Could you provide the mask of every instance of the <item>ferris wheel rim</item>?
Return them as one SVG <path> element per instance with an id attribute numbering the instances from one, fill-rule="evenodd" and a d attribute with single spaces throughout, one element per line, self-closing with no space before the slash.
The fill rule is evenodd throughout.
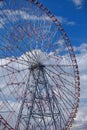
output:
<path id="1" fill-rule="evenodd" d="M 61 24 L 58 20 L 54 15 L 55 14 L 52 14 L 49 10 L 36 0 L 29 0 L 29 2 L 32 2 L 34 4 L 46 13 L 49 17 L 54 23 L 58 28 L 59 26 L 59 29 L 64 40 L 68 49 L 72 62 L 74 71 L 75 79 L 75 86 L 78 91 L 77 94 L 78 99 L 77 97 L 76 101 L 77 99 L 77 103 L 74 109 L 73 110 L 70 120 L 68 121 L 66 126 L 68 127 L 66 128 L 70 127 L 71 124 L 72 126 L 73 119 L 75 115 L 75 113 L 77 113 L 78 104 L 79 100 L 78 102 L 79 98 L 78 94 L 79 96 L 80 86 L 79 88 L 80 83 L 79 74 L 77 62 L 74 52 L 73 48 L 72 47 L 71 43 L 65 31 L 64 30 L 64 29 Z"/>

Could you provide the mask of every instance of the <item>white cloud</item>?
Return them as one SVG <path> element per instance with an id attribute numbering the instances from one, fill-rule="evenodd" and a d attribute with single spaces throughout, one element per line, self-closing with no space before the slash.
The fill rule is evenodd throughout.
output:
<path id="1" fill-rule="evenodd" d="M 80 74 L 81 88 L 81 98 L 87 98 L 87 43 L 84 43 L 82 44 L 78 47 L 74 47 L 74 49 L 77 55 L 77 59 L 79 67 Z"/>
<path id="2" fill-rule="evenodd" d="M 80 101 L 81 99 L 79 110 L 76 118 L 73 124 L 73 126 L 71 130 L 87 130 L 87 43 L 84 43 L 79 46 L 77 47 L 74 47 L 74 49 L 77 55 L 77 59 L 79 67 L 80 75 L 80 80 L 81 84 L 80 86 L 81 90 L 80 94 L 81 93 Z"/>
<path id="3" fill-rule="evenodd" d="M 78 113 L 76 118 L 73 124 L 73 128 L 72 126 L 71 130 L 87 130 L 87 102 L 82 101 L 81 103 L 80 101 L 80 105 Z M 87 99 L 86 98 L 86 100 L 87 100 Z"/>
<path id="4" fill-rule="evenodd" d="M 87 50 L 87 43 L 83 43 L 79 46 L 77 47 L 73 47 L 75 48 L 73 49 L 81 54 L 84 53 L 82 54 L 86 54 Z"/>
<path id="5" fill-rule="evenodd" d="M 87 99 L 87 84 L 86 86 L 87 78 L 87 43 L 84 43 L 82 44 L 78 47 L 74 47 L 75 52 L 79 51 L 78 52 L 77 58 L 80 72 L 81 82 L 81 100 Z M 73 125 L 74 126 L 70 129 L 73 130 L 87 130 L 87 122 L 86 124 L 87 120 L 87 102 L 86 104 L 83 100 L 81 103 L 80 101 L 80 105 L 78 113 Z M 19 67 L 17 65 L 17 63 L 16 65 L 13 61 L 13 64 L 9 64 L 12 66 L 16 68 L 16 66 L 17 66 L 18 69 Z M 4 61 L 6 60 L 2 60 L 2 64 L 4 65 L 6 64 L 4 63 L 8 63 L 8 59 L 7 62 Z M 61 44 L 64 42 L 60 39 L 58 42 Z M 41 57 L 43 62 L 43 59 L 41 53 L 40 54 L 40 59 Z M 25 55 L 21 56 L 25 58 Z M 15 81 L 17 82 L 15 78 L 14 82 Z M 14 117 L 13 115 L 13 119 L 14 121 Z M 20 77 L 19 80 L 17 81 L 20 81 Z M 2 74 L 0 71 L 1 75 L 2 75 Z M 18 77 L 20 76 L 19 74 Z"/>
<path id="6" fill-rule="evenodd" d="M 20 106 L 20 104 L 18 104 L 18 100 L 14 98 L 16 97 L 17 99 L 17 94 L 18 94 L 18 98 L 20 102 L 20 93 L 22 94 L 20 90 L 22 89 L 22 93 L 24 88 L 25 91 L 25 88 L 26 84 L 23 86 L 22 86 L 19 88 L 18 82 L 22 82 L 23 79 L 23 82 L 27 82 L 28 81 L 28 77 L 27 76 L 24 80 L 24 77 L 25 73 L 23 72 L 22 74 L 20 71 L 20 76 L 18 72 L 16 75 L 14 74 L 11 76 L 10 81 L 7 77 L 9 76 L 4 76 L 3 80 L 7 81 L 6 85 L 6 87 L 8 82 L 10 85 L 8 85 L 7 89 L 5 88 L 7 91 L 6 91 L 1 88 L 3 90 L 4 94 L 8 101 L 10 98 L 9 104 L 7 102 L 5 104 L 5 102 L 0 104 L 0 105 L 4 106 L 2 107 L 2 111 L 5 111 L 5 108 L 7 106 L 7 109 L 6 110 L 11 110 L 13 111 L 13 109 L 11 109 L 11 107 L 9 107 L 9 105 L 13 107 L 17 114 L 19 112 L 17 112 Z M 42 64 L 46 64 L 46 65 L 48 64 L 48 68 L 57 73 L 57 71 L 61 75 L 67 80 L 67 78 L 69 78 L 69 76 L 65 76 L 61 74 L 61 70 L 62 69 L 57 68 L 58 71 L 54 70 L 53 69 L 49 67 L 49 64 L 53 64 L 53 62 L 56 66 L 56 64 L 60 65 L 58 64 L 63 64 L 68 62 L 70 62 L 65 59 L 65 56 L 62 56 L 62 60 L 61 57 L 59 61 L 59 57 L 56 57 L 52 52 L 48 54 L 40 51 L 41 50 L 35 51 L 36 50 L 32 51 L 33 55 L 34 54 L 38 53 L 37 54 L 39 57 L 40 61 Z M 31 56 L 32 55 L 31 52 L 28 52 L 27 53 L 23 55 L 17 60 L 13 58 L 11 59 L 12 58 L 8 58 L 7 62 L 6 59 L 2 59 L 1 62 L 2 64 L 0 65 L 4 65 L 6 67 L 7 75 L 9 72 L 7 68 L 10 68 L 7 66 L 13 67 L 18 70 L 18 69 L 21 70 L 20 64 L 17 65 L 17 62 L 20 62 L 20 59 L 25 58 L 23 59 L 27 60 L 26 54 Z M 12 117 L 11 119 L 10 117 L 9 123 L 12 124 L 12 120 L 13 118 L 14 124 L 14 126 L 16 121 L 17 115 L 12 116 Z M 53 77 L 54 75 L 56 80 L 56 76 L 51 73 L 51 72 L 47 70 L 47 71 L 50 75 L 52 79 L 52 75 Z M 58 78 L 57 76 L 57 80 L 60 85 L 60 87 L 62 86 L 62 82 Z M 74 79 L 72 76 L 70 76 L 71 78 L 67 81 L 72 81 L 72 84 Z M 8 113 L 6 112 L 7 113 L 3 115 L 4 118 L 8 117 Z M 60 40 L 58 42 L 60 45 L 64 43 L 62 42 L 64 41 Z M 12 96 L 14 100 L 15 99 L 15 102 L 12 103 L 11 95 Z M 53 84 L 53 86 L 55 85 L 53 81 L 49 81 Z M 14 86 L 15 86 L 16 91 L 12 89 L 13 87 Z M 4 75 L 4 74 L 5 73 L 0 73 L 2 77 Z M 73 97 L 70 96 L 70 98 L 73 102 Z M 67 115 L 65 115 L 67 121 L 68 118 Z M 29 56 L 28 59 L 30 61 L 32 61 L 32 59 L 29 59 Z M 2 72 L 3 72 L 3 67 L 1 67 Z M 68 72 L 71 74 L 72 74 L 72 71 Z M 26 67 L 25 66 L 23 67 L 22 65 L 22 69 Z M 11 92 L 12 90 L 14 92 L 14 94 Z M 1 97 L 3 97 L 3 100 L 4 98 L 3 94 Z M 32 84 L 29 84 L 29 88 L 31 85 Z M 16 84 L 14 85 L 11 84 L 11 83 Z M 74 88 L 72 90 L 72 86 L 71 88 L 72 92 Z M 11 90 L 11 91 L 9 91 L 9 87 Z M 63 104 L 61 100 L 60 102 L 62 104 Z M 14 77 L 14 76 L 16 76 L 15 80 Z M 32 77 L 31 80 L 30 82 L 32 82 Z M 68 104 L 67 107 L 70 107 Z M 51 80 L 50 78 L 47 80 Z M 64 97 L 66 96 L 64 95 L 62 96 Z M 53 87 L 56 88 L 56 87 L 57 86 Z M 30 93 L 27 94 L 30 95 Z M 46 96 L 45 93 L 44 96 Z M 8 95 L 9 99 L 7 97 Z M 62 111 L 64 111 L 63 108 Z M 69 110 L 72 111 L 72 109 Z M 28 69 L 27 72 L 28 74 Z M 43 87 L 42 89 L 44 90 Z M 13 63 L 12 61 L 13 59 Z M 60 94 L 62 95 L 62 93 Z M 29 96 L 28 98 L 30 98 Z M 10 108 L 9 109 L 8 108 L 8 107 Z M 22 130 L 22 128 L 20 129 Z M 18 90 L 18 93 L 17 92 Z M 57 92 L 58 94 L 58 91 Z M 22 97 L 23 99 L 23 96 Z M 29 102 L 29 99 L 28 100 Z"/>

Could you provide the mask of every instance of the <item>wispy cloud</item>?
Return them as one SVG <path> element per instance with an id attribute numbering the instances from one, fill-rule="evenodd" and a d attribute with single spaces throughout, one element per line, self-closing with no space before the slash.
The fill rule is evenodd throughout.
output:
<path id="1" fill-rule="evenodd" d="M 83 0 L 72 0 L 72 2 L 76 5 L 77 9 L 81 9 L 82 8 Z"/>
<path id="2" fill-rule="evenodd" d="M 79 6 L 82 5 L 83 0 L 71 0 L 73 1 L 75 5 Z"/>
<path id="3" fill-rule="evenodd" d="M 76 24 L 76 22 L 74 21 L 68 20 L 68 19 L 61 16 L 57 16 L 57 17 L 60 22 L 69 26 L 75 26 Z"/>
<path id="4" fill-rule="evenodd" d="M 33 15 L 28 14 L 26 11 L 24 11 L 20 10 L 20 14 L 18 10 L 12 11 L 9 10 L 5 10 L 1 12 L 0 21 L 0 28 L 3 28 L 3 25 L 7 23 L 8 23 L 7 20 L 7 18 L 5 17 L 1 16 L 4 14 L 9 17 L 8 18 L 12 23 L 13 21 L 13 23 L 18 22 L 19 19 L 23 20 L 38 21 L 50 21 L 51 22 L 50 16 L 49 18 L 46 14 L 45 14 L 41 16 Z M 60 23 L 62 23 L 68 26 L 75 26 L 76 24 L 76 22 L 72 20 L 70 20 L 61 16 L 56 16 L 56 17 Z"/>

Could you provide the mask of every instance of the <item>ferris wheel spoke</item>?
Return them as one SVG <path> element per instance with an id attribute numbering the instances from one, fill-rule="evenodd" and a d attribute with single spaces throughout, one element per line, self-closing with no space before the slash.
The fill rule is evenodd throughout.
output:
<path id="1" fill-rule="evenodd" d="M 43 75 L 43 77 L 45 84 L 46 92 L 48 97 L 50 108 L 49 108 L 52 114 L 53 122 L 54 122 L 54 126 L 55 130 L 57 129 L 56 122 L 55 118 L 53 112 L 54 114 L 52 107 L 52 105 L 50 97 L 48 90 L 47 82 L 45 76 L 44 71 L 42 71 Z"/>
<path id="2" fill-rule="evenodd" d="M 35 62 L 28 61 L 26 57 L 26 60 L 22 55 L 21 57 L 15 58 L 16 59 L 12 62 L 17 63 L 18 63 L 22 65 L 30 67 L 28 66 L 30 65 Z M 13 57 L 13 59 L 14 59 L 14 58 Z"/>
<path id="3" fill-rule="evenodd" d="M 53 47 L 52 42 L 52 40 L 55 36 L 57 32 L 57 30 L 55 31 L 52 33 L 53 32 L 48 32 L 48 35 L 47 34 L 45 38 L 46 40 L 47 35 L 48 37 L 48 39 L 47 44 L 45 49 L 47 49 L 46 52 L 48 52 L 50 47 L 51 49 Z M 43 44 L 43 50 L 45 46 Z"/>
<path id="4" fill-rule="evenodd" d="M 66 95 L 63 90 L 63 93 L 62 90 L 60 90 L 62 94 L 63 94 L 65 95 L 60 98 L 64 99 L 65 102 L 72 107 L 74 105 Z M 65 96 L 65 97 L 64 98 L 64 96 Z M 70 101 L 70 102 L 69 103 L 69 101 Z"/>
<path id="5" fill-rule="evenodd" d="M 59 103 L 57 99 L 55 102 L 55 98 L 54 100 L 59 112 L 60 112 L 60 117 L 61 115 L 60 119 L 61 118 L 65 126 L 66 120 L 66 119 L 64 114 L 61 107 L 60 109 L 58 105 Z M 60 126 L 61 128 L 61 123 Z M 57 103 L 58 103 L 58 104 L 57 105 Z"/>
<path id="6" fill-rule="evenodd" d="M 73 77 L 75 76 L 71 73 L 69 73 L 62 68 L 61 69 L 61 65 L 57 66 L 53 66 L 54 70 L 57 71 L 58 71 L 57 68 L 61 70 L 63 72 L 60 72 L 60 74 Z"/>
<path id="7" fill-rule="evenodd" d="M 22 85 L 21 83 L 21 87 L 19 86 L 15 88 L 14 84 L 12 82 L 11 85 L 13 87 L 12 91 L 11 88 L 8 86 L 9 93 L 10 92 L 8 96 L 8 99 L 10 99 L 11 95 L 15 98 L 13 99 L 17 101 L 19 99 L 21 98 L 16 96 L 19 95 L 18 93 L 19 91 L 22 87 L 23 84 L 24 86 L 24 82 Z M 24 78 L 23 76 L 22 82 L 26 77 L 26 74 Z M 4 86 L 4 89 L 8 88 L 7 87 L 7 86 L 8 85 Z M 2 90 L 4 93 L 3 89 L 2 87 Z M 15 94 L 16 91 L 16 95 Z M 19 83 L 18 82 L 18 84 L 19 84 Z M 9 85 L 10 85 L 10 84 L 9 83 Z M 22 91 L 22 93 L 23 93 L 23 92 Z M 17 98 L 18 98 L 18 99 L 17 100 Z"/>
<path id="8" fill-rule="evenodd" d="M 63 94 L 66 92 L 67 94 L 71 95 L 69 94 L 72 93 L 73 94 L 71 91 L 67 91 L 69 92 L 71 93 L 68 93 L 67 92 L 66 90 L 65 92 L 64 88 L 67 88 L 65 84 L 63 82 L 61 78 L 60 79 L 61 83 L 62 81 L 62 86 L 65 86 L 63 88 L 63 92 L 62 90 Z M 65 94 L 69 101 L 71 102 L 69 98 L 68 98 L 66 94 Z M 62 89 L 62 87 L 58 88 L 61 89 Z M 67 90 L 69 90 L 68 88 Z M 75 100 L 75 97 L 74 98 Z"/>
<path id="9" fill-rule="evenodd" d="M 25 68 L 27 69 L 23 69 L 19 71 L 15 71 L 14 73 L 14 71 L 7 74 L 1 75 L 0 74 L 0 78 L 2 78 L 4 77 L 2 76 L 7 77 L 13 74 L 17 73 L 28 70 L 30 68 Z M 7 70 L 8 70 L 8 69 L 7 68 Z"/>
<path id="10" fill-rule="evenodd" d="M 55 93 L 54 93 L 54 90 L 51 88 L 52 92 L 53 92 L 53 99 L 54 99 L 54 102 L 56 105 L 59 113 L 59 116 L 61 116 L 60 118 L 64 121 L 65 118 L 63 113 L 63 116 L 62 115 L 63 112 L 62 113 L 59 105 L 60 105 L 59 100 L 56 98 L 56 96 L 54 95 Z M 61 123 L 59 121 L 60 127 L 61 127 Z M 63 117 L 64 117 L 64 118 Z"/>
<path id="11" fill-rule="evenodd" d="M 57 86 L 56 84 L 56 89 L 58 84 L 58 86 L 61 86 L 62 89 L 71 97 L 75 98 L 75 96 L 73 92 L 66 87 L 66 85 L 60 85 L 56 82 Z M 60 87 L 58 88 L 59 90 Z"/>
<path id="12" fill-rule="evenodd" d="M 3 38 L 7 41 L 3 41 L 1 40 L 4 44 L 1 45 L 1 47 L 3 47 L 3 48 L 0 48 L 2 50 L 2 52 L 4 52 L 4 50 L 8 51 L 8 52 L 11 56 L 13 56 L 13 51 L 14 51 L 14 48 L 12 46 L 10 42 L 9 39 L 7 39 L 6 37 Z M 0 58 L 9 57 L 7 53 L 4 53 L 2 56 L 5 56 Z M 6 44 L 4 45 L 4 44 Z M 5 45 L 7 45 L 5 46 Z"/>
<path id="13" fill-rule="evenodd" d="M 46 71 L 45 71 L 48 76 L 49 76 L 52 81 L 56 86 L 56 88 L 59 88 L 61 85 L 61 87 L 65 87 L 62 89 L 66 88 L 67 89 L 69 93 L 73 95 L 72 91 L 67 88 L 65 84 L 60 85 L 58 82 L 59 81 L 54 78 L 55 77 L 50 76 L 50 74 Z M 59 87 L 57 87 L 58 85 Z"/>
<path id="14" fill-rule="evenodd" d="M 14 82 L 16 83 L 12 82 L 11 84 L 16 85 L 20 86 L 19 87 L 20 90 L 22 86 L 20 88 L 21 83 L 23 85 L 25 85 L 26 82 L 23 81 L 28 78 L 28 73 L 26 72 L 23 77 L 22 76 L 20 81 L 18 81 L 17 77 L 15 77 L 17 82 L 18 83 Z"/>
<path id="15" fill-rule="evenodd" d="M 25 101 L 27 90 L 27 86 L 28 88 L 27 84 L 28 85 L 27 83 L 25 90 L 24 91 L 24 98 L 23 96 L 21 107 L 20 105 L 19 115 L 18 115 L 15 127 L 15 129 L 18 129 L 19 125 L 19 124 L 21 120 L 22 115 L 23 107 Z M 28 82 L 26 83 L 30 82 L 30 78 L 31 72 L 30 70 Z"/>
<path id="16" fill-rule="evenodd" d="M 18 61 L 21 61 L 22 62 L 21 64 L 24 64 L 23 61 L 25 61 L 26 64 L 28 62 L 28 63 L 33 63 L 33 62 L 26 60 L 22 56 L 21 59 L 18 59 Z M 4 45 L 2 45 L 3 49 L 0 48 L 2 50 L 2 52 L 4 52 L 5 47 L 7 51 L 9 44 L 8 44 L 8 46 L 4 46 Z M 4 55 L 5 57 L 8 57 L 8 55 L 5 52 Z M 32 59 L 32 57 L 30 55 L 26 56 Z M 11 53 L 11 55 L 13 55 L 12 52 L 9 51 Z M 17 58 L 15 58 L 15 61 L 17 61 Z M 12 48 L 12 46 L 10 48 Z M 23 50 L 21 50 L 23 52 Z M 10 50 L 10 49 L 9 49 Z M 12 49 L 13 50 L 13 49 Z M 6 60 L 7 60 L 7 59 Z M 23 60 L 22 59 L 23 59 Z"/>
<path id="17" fill-rule="evenodd" d="M 65 114 L 64 114 L 65 110 L 67 115 L 70 114 L 70 110 L 67 106 L 62 97 L 61 100 L 62 103 L 60 103 L 61 108 L 60 106 L 61 114 L 62 112 L 65 118 Z M 63 112 L 63 111 L 64 111 L 64 112 Z"/>
<path id="18" fill-rule="evenodd" d="M 12 61 L 13 65 L 14 63 L 18 63 L 18 64 L 23 66 L 23 65 L 27 67 L 28 68 L 22 69 L 24 70 L 29 69 L 29 65 L 25 62 L 24 61 L 19 59 L 16 59 Z"/>
<path id="19" fill-rule="evenodd" d="M 55 95 L 53 95 L 53 98 L 56 105 L 57 105 L 58 111 L 60 111 L 58 105 L 59 103 Z M 69 113 L 68 108 L 66 108 L 67 112 L 68 113 Z M 52 92 L 54 93 L 53 89 Z M 67 114 L 68 116 L 70 115 L 68 114 Z"/>
<path id="20" fill-rule="evenodd" d="M 19 63 L 17 64 L 24 66 L 22 65 L 26 66 L 30 66 L 25 62 L 23 62 L 23 60 L 12 57 L 13 58 L 9 57 L 7 58 L 1 58 L 1 60 L 2 64 L 4 60 L 4 63 L 6 60 L 6 63 L 0 65 L 0 67 L 7 66 L 11 64 L 12 66 L 12 64 L 16 64 Z M 7 56 L 6 54 L 5 56 Z"/>
<path id="21" fill-rule="evenodd" d="M 56 95 L 60 97 L 60 99 L 63 98 L 65 102 L 71 106 L 72 108 L 73 103 L 72 105 L 71 101 L 69 102 L 63 97 L 61 95 L 59 91 L 60 90 L 62 93 L 62 89 L 61 91 L 60 87 L 57 88 L 60 89 L 58 91 L 59 95 Z M 65 96 L 67 95 L 63 92 L 63 93 Z M 54 83 L 57 84 L 59 83 L 55 83 L 55 81 L 54 80 Z M 66 98 L 67 98 L 67 97 L 66 96 Z M 69 99 L 68 98 L 68 100 L 69 100 Z"/>
<path id="22" fill-rule="evenodd" d="M 43 106 L 40 99 L 39 100 L 39 102 L 38 107 L 41 114 L 42 119 L 45 127 L 45 130 L 46 130 L 46 125 L 45 116 L 43 112 L 42 107 Z M 37 93 L 38 97 L 42 96 L 41 95 L 38 91 L 38 87 L 37 89 Z"/>
<path id="23" fill-rule="evenodd" d="M 5 36 L 5 38 L 7 41 L 8 46 L 4 47 L 6 46 L 2 45 L 5 49 L 6 48 L 7 51 L 9 44 L 10 46 L 10 48 L 9 51 L 10 50 L 9 53 L 10 51 L 11 55 L 15 55 L 11 52 L 15 50 L 14 49 L 12 45 L 12 43 L 10 43 L 9 38 L 8 40 Z M 20 49 L 21 52 L 23 52 L 22 48 L 21 50 L 17 45 L 13 45 L 16 47 L 19 49 Z M 6 54 L 3 55 L 6 57 L 8 57 L 8 55 Z M 26 60 L 22 57 L 24 61 Z M 12 49 L 11 51 L 10 49 L 11 49 L 12 47 Z M 4 51 L 3 48 L 2 51 Z M 30 56 L 30 58 L 31 58 L 31 57 Z"/>
<path id="24" fill-rule="evenodd" d="M 39 102 L 39 106 L 40 104 L 39 108 L 42 118 L 45 128 L 45 130 L 46 130 L 46 126 L 45 119 L 44 115 L 42 111 L 42 105 L 40 100 Z"/>
<path id="25" fill-rule="evenodd" d="M 4 94 L 2 91 L 0 91 L 2 94 L 4 96 L 5 100 L 4 100 L 3 106 L 5 105 L 11 111 L 15 112 L 15 110 L 13 108 L 10 103 L 6 100 L 6 98 Z M 3 98 L 1 97 L 2 100 L 3 102 Z M 13 113 L 16 114 L 16 113 Z M 5 104 L 6 104 L 6 105 Z"/>
<path id="26" fill-rule="evenodd" d="M 55 103 L 56 103 L 58 110 L 59 112 L 59 106 L 58 108 L 59 101 L 58 103 L 59 100 L 57 100 L 56 95 L 56 93 L 54 96 L 55 91 L 54 93 L 54 88 L 51 88 L 51 89 L 53 93 L 53 98 Z M 62 96 L 60 96 L 60 100 L 62 98 Z"/>
<path id="27" fill-rule="evenodd" d="M 33 114 L 32 116 L 37 125 L 35 128 L 38 128 L 39 126 L 40 130 L 42 130 L 43 129 L 40 123 L 41 123 L 41 121 L 39 122 L 38 123 L 37 118 L 33 117 L 35 116 Z"/>
<path id="28" fill-rule="evenodd" d="M 59 85 L 58 80 L 56 81 L 54 77 L 52 77 L 45 71 L 55 85 L 56 87 L 56 89 L 55 89 L 55 87 L 52 88 L 55 89 L 56 92 L 56 89 L 59 89 L 60 87 L 61 86 L 64 91 L 66 91 L 66 93 L 68 93 L 70 96 L 73 96 L 75 98 L 74 94 L 72 93 L 72 91 L 67 88 L 66 85 L 63 84 L 62 86 L 61 85 Z M 68 90 L 68 92 L 64 88 L 66 88 Z M 59 87 L 57 87 L 58 85 Z M 60 93 L 58 92 L 58 93 Z M 59 94 L 60 95 L 60 94 Z"/>
<path id="29" fill-rule="evenodd" d="M 59 78 L 60 76 L 61 80 L 62 78 L 64 83 L 73 87 L 76 85 L 74 84 L 68 80 L 61 76 L 57 73 L 56 73 L 50 69 L 46 68 L 47 70 L 48 71 L 52 74 L 58 77 Z"/>
<path id="30" fill-rule="evenodd" d="M 63 105 L 62 106 L 60 102 L 61 112 L 62 110 L 64 116 L 65 111 L 68 117 L 70 115 L 70 111 L 67 110 L 70 109 L 71 108 L 65 107 Z M 67 109 L 67 108 L 68 108 L 68 109 Z"/>
<path id="31" fill-rule="evenodd" d="M 64 85 L 62 81 L 62 85 L 59 84 L 57 79 L 56 79 L 53 77 L 52 77 L 47 73 L 52 81 L 53 81 L 56 86 L 56 88 L 58 88 L 59 90 L 60 87 L 68 94 L 74 98 L 75 98 L 75 96 L 73 92 L 67 87 L 66 87 L 65 83 Z M 58 84 L 59 88 L 57 86 Z M 66 90 L 67 90 L 67 91 L 66 92 Z"/>
<path id="32" fill-rule="evenodd" d="M 29 35 L 27 32 L 27 30 L 26 32 L 20 24 L 18 26 L 21 32 L 25 32 L 25 33 L 28 37 Z M 26 42 L 22 39 L 22 40 L 25 44 L 26 48 L 29 49 L 29 48 Z M 35 55 L 33 54 L 31 50 L 30 51 L 31 53 L 34 58 L 36 59 Z M 16 19 L 14 15 L 15 21 Z M 20 15 L 20 10 L 19 13 Z M 14 13 L 15 13 L 15 12 L 14 11 Z M 33 28 L 32 27 L 32 29 L 33 29 Z M 19 31 L 18 30 L 18 32 L 19 32 Z"/>
<path id="33" fill-rule="evenodd" d="M 57 68 L 52 67 L 52 71 L 53 69 L 55 73 L 55 70 L 57 72 L 59 68 L 60 70 L 59 71 L 59 75 L 63 76 L 72 77 L 73 79 L 74 75 L 72 74 L 67 72 L 59 67 Z M 60 71 L 61 70 L 63 71 Z"/>
<path id="34" fill-rule="evenodd" d="M 54 96 L 54 100 L 58 109 L 60 113 L 60 116 L 62 117 L 60 117 L 64 123 L 65 124 L 66 123 L 66 119 L 65 115 L 63 111 L 63 106 L 59 107 L 61 106 L 58 106 L 58 104 L 61 105 L 58 101 L 56 97 L 57 96 Z M 65 110 L 64 109 L 64 111 L 65 111 Z M 60 123 L 60 125 L 61 125 L 61 124 Z"/>
<path id="35" fill-rule="evenodd" d="M 11 74 L 14 73 L 19 73 L 28 69 L 30 68 L 28 68 L 19 70 L 19 69 L 14 68 L 11 66 L 5 65 L 1 65 L 0 67 L 3 68 L 3 69 L 9 71 L 7 72 L 11 72 Z M 8 75 L 9 75 L 9 74 L 8 73 Z"/>
<path id="36" fill-rule="evenodd" d="M 56 36 L 58 31 L 58 27 L 54 29 L 56 30 L 52 33 L 51 34 L 49 40 L 50 38 L 52 43 L 53 42 L 55 37 Z"/>
<path id="37" fill-rule="evenodd" d="M 30 66 L 25 62 L 28 62 L 23 60 L 19 57 L 20 58 L 15 57 L 17 58 L 13 57 L 9 57 L 4 59 L 4 60 L 8 63 L 4 64 L 6 66 L 9 64 L 15 63 L 13 64 L 18 63 L 20 64 L 18 65 Z M 8 61 L 9 62 L 7 62 L 7 61 Z M 2 59 L 2 60 L 3 60 L 3 59 Z"/>
<path id="38" fill-rule="evenodd" d="M 0 57 L 1 59 L 7 57 L 8 57 L 7 51 L 8 49 L 8 52 L 8 53 L 12 55 L 12 52 L 10 51 L 9 50 L 12 49 L 12 48 L 8 46 L 8 47 L 1 45 L 0 50 Z M 6 53 L 3 52 L 6 51 Z M 4 54 L 3 55 L 3 53 L 4 53 Z"/>
<path id="39" fill-rule="evenodd" d="M 32 57 L 29 55 L 27 56 L 34 60 L 37 59 L 36 58 L 34 54 L 33 55 L 32 51 L 30 51 L 32 56 Z M 15 45 L 17 48 L 18 49 L 23 52 L 25 51 L 21 49 L 23 48 L 21 48 L 17 45 Z M 27 43 L 22 39 L 22 40 L 24 43 L 27 49 L 28 49 Z M 14 26 L 13 24 L 14 31 L 15 29 L 18 34 L 18 32 L 17 30 Z M 12 25 L 11 21 L 9 21 L 11 25 Z M 13 38 L 15 41 L 14 37 Z M 12 33 L 11 32 L 11 34 L 12 34 Z M 22 56 L 22 58 L 23 58 L 23 57 Z M 34 56 L 34 59 L 33 58 Z"/>
<path id="40" fill-rule="evenodd" d="M 46 67 L 59 67 L 62 71 L 63 68 L 60 67 L 72 67 L 77 65 L 69 64 L 45 64 Z"/>
<path id="41" fill-rule="evenodd" d="M 34 54 L 32 54 L 32 52 L 30 51 L 31 55 L 30 54 L 25 54 L 26 57 L 26 61 L 25 58 L 23 56 L 21 57 L 22 60 L 28 63 L 31 63 L 32 64 L 32 63 L 36 63 L 36 57 L 34 57 Z M 22 50 L 23 49 L 18 47 L 19 50 L 21 50 L 22 53 L 24 52 L 24 50 Z M 30 60 L 30 59 L 32 59 Z M 31 56 L 32 55 L 32 56 Z M 34 57 L 34 58 L 33 58 Z M 32 60 L 33 60 L 33 61 Z"/>
<path id="42" fill-rule="evenodd" d="M 33 114 L 36 115 L 34 114 L 41 116 L 42 119 L 41 119 L 41 120 L 40 122 L 39 120 L 40 129 L 44 129 L 40 127 L 44 127 L 40 125 L 41 121 L 42 122 L 43 119 L 44 125 L 45 123 L 45 127 L 46 129 L 45 117 L 43 116 L 45 116 L 42 111 L 42 107 L 40 99 L 39 98 L 39 103 L 40 104 L 36 103 L 39 110 L 41 114 L 40 115 L 37 113 Z M 39 92 L 38 95 L 39 97 Z M 37 89 L 37 91 L 38 91 L 38 90 Z M 38 124 L 38 123 L 37 122 L 37 124 Z"/>
<path id="43" fill-rule="evenodd" d="M 61 90 L 61 91 L 65 96 L 68 99 L 69 103 L 71 103 L 73 105 L 69 98 L 67 97 L 67 95 L 66 95 L 65 91 L 62 89 L 62 87 L 59 87 L 60 90 Z M 65 88 L 65 85 L 60 77 L 59 78 Z M 65 98 L 63 97 L 63 98 Z M 65 100 L 65 99 L 64 99 Z M 67 101 L 67 100 L 66 101 Z"/>
<path id="44" fill-rule="evenodd" d="M 62 88 L 68 95 L 69 93 L 69 96 L 73 97 L 75 99 L 76 98 L 73 92 L 66 87 L 64 86 L 66 85 L 62 86 L 64 88 Z M 67 88 L 67 92 L 66 90 Z"/>
<path id="45" fill-rule="evenodd" d="M 56 68 L 53 65 L 52 67 L 49 67 L 50 68 L 46 67 L 46 69 L 48 69 L 49 71 L 53 72 L 55 75 L 62 75 L 63 76 L 64 75 L 68 76 L 68 77 L 72 77 L 72 78 L 75 76 L 73 74 L 66 72 L 65 70 L 63 70 L 63 68 L 61 68 L 60 66 L 56 66 Z M 59 72 L 57 72 L 58 70 Z M 56 73 L 57 72 L 57 73 Z M 58 74 L 57 74 L 58 73 Z"/>

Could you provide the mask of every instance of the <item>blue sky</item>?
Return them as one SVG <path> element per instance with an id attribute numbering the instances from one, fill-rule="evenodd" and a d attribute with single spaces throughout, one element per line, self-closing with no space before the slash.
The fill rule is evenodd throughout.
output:
<path id="1" fill-rule="evenodd" d="M 81 44 L 82 42 L 86 42 L 87 40 L 87 28 L 86 30 L 87 26 L 87 1 L 85 0 L 50 0 L 52 1 L 48 0 L 38 0 L 40 1 L 47 7 L 51 10 L 51 12 L 55 14 L 58 18 L 58 16 L 62 17 L 62 22 L 63 26 L 65 29 L 73 45 L 77 46 Z"/>
<path id="2" fill-rule="evenodd" d="M 80 89 L 81 87 L 80 105 L 78 111 L 77 116 L 75 120 L 72 128 L 70 129 L 73 130 L 87 130 L 87 83 L 86 85 L 87 79 L 87 0 L 38 0 L 42 3 L 53 13 L 58 17 L 59 21 L 63 23 L 62 24 L 69 37 L 72 44 L 74 48 L 78 63 L 79 67 L 80 75 L 80 83 L 81 81 Z"/>
<path id="3" fill-rule="evenodd" d="M 81 83 L 81 90 L 80 105 L 78 113 L 72 128 L 71 130 L 87 130 L 87 84 L 86 86 L 87 78 L 87 28 L 87 0 L 38 0 L 44 5 L 55 15 L 62 24 L 69 37 L 72 44 L 74 48 L 76 55 L 79 67 Z"/>

